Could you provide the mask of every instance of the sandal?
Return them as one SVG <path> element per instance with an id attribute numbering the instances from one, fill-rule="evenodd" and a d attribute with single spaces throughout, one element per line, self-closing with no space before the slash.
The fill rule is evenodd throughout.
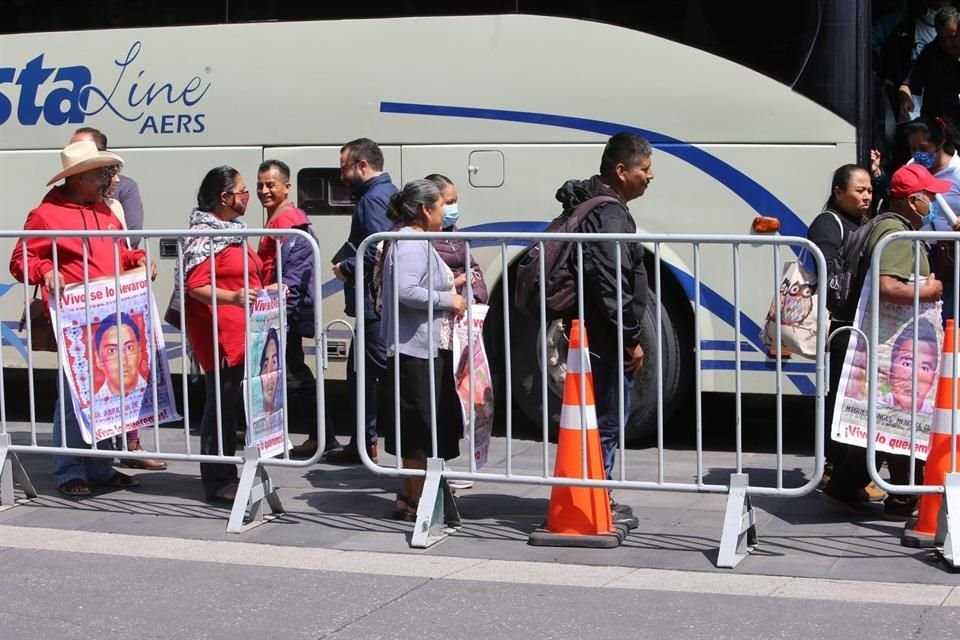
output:
<path id="1" fill-rule="evenodd" d="M 110 488 L 132 488 L 140 486 L 140 482 L 132 476 L 127 475 L 120 472 L 116 471 L 111 477 L 104 481 L 95 484 L 99 486 Z"/>
<path id="2" fill-rule="evenodd" d="M 57 489 L 59 492 L 69 497 L 86 497 L 92 495 L 92 492 L 89 486 L 85 480 L 79 478 L 75 478 L 58 485 Z"/>
<path id="3" fill-rule="evenodd" d="M 415 522 L 417 514 L 418 501 L 414 501 L 411 497 L 400 494 L 398 494 L 391 516 L 391 519 L 411 522 Z"/>

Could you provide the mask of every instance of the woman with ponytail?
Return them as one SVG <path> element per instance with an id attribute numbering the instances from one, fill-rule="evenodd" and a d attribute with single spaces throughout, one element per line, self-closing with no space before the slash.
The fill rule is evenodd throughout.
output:
<path id="1" fill-rule="evenodd" d="M 445 399 L 456 393 L 451 362 L 440 356 L 452 340 L 453 318 L 465 312 L 466 300 L 456 292 L 453 274 L 429 241 L 398 240 L 385 247 L 382 258 L 381 335 L 387 348 L 387 373 L 378 392 L 378 428 L 385 437 L 387 451 L 402 458 L 404 468 L 425 469 L 427 457 L 438 457 L 448 460 L 459 456 L 459 439 L 463 424 L 442 415 Z M 443 199 L 437 186 L 429 180 L 416 180 L 406 184 L 402 190 L 392 196 L 387 215 L 398 231 L 413 232 L 441 231 L 444 214 Z M 423 488 L 423 477 L 404 478 L 394 506 L 393 518 L 415 521 L 417 505 Z M 436 424 L 435 453 L 431 424 Z M 433 401 L 431 405 L 431 376 L 434 386 Z M 429 312 L 431 307 L 433 317 L 431 326 Z"/>

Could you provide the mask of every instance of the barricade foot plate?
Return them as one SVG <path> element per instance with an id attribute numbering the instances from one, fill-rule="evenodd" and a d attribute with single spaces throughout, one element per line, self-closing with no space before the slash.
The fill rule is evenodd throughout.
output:
<path id="1" fill-rule="evenodd" d="M 534 546 L 569 547 L 592 548 L 616 548 L 622 543 L 629 533 L 629 529 L 625 524 L 613 524 L 613 529 L 610 533 L 593 535 L 564 534 L 552 533 L 543 528 L 535 530 L 528 538 L 528 544 Z"/>
<path id="2" fill-rule="evenodd" d="M 900 542 L 901 546 L 912 548 L 932 548 L 936 547 L 935 536 L 918 532 L 913 529 L 917 526 L 917 520 L 913 518 L 906 523 Z"/>

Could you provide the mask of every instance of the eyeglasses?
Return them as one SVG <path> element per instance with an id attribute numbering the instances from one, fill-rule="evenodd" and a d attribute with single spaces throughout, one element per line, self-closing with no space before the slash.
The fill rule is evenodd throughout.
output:
<path id="1" fill-rule="evenodd" d="M 100 168 L 100 174 L 104 179 L 111 180 L 120 172 L 121 166 L 119 165 L 109 165 Z"/>
<path id="2" fill-rule="evenodd" d="M 236 192 L 224 192 L 230 195 L 244 195 L 249 193 L 248 189 L 244 189 L 244 190 Z"/>
<path id="3" fill-rule="evenodd" d="M 350 162 L 341 166 L 340 169 L 341 173 L 350 167 L 354 166 L 358 164 L 363 160 L 358 160 L 356 161 Z"/>

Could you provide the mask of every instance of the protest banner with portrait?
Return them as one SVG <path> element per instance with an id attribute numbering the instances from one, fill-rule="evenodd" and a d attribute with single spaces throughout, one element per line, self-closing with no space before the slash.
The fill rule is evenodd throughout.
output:
<path id="1" fill-rule="evenodd" d="M 244 384 L 244 397 L 249 399 L 250 408 L 247 415 L 247 445 L 258 447 L 261 457 L 271 457 L 282 454 L 286 449 L 284 437 L 284 392 L 285 374 L 283 366 L 284 358 L 281 349 L 280 330 L 280 306 L 285 303 L 283 293 L 275 288 L 261 290 L 250 308 L 251 315 L 248 321 L 248 344 L 247 375 Z"/>
<path id="2" fill-rule="evenodd" d="M 876 396 L 876 446 L 878 451 L 910 455 L 912 411 L 916 407 L 916 434 L 913 448 L 918 459 L 925 460 L 927 456 L 943 342 L 940 303 L 921 303 L 915 322 L 912 306 L 880 302 L 877 364 L 878 364 Z M 832 437 L 835 441 L 865 447 L 867 442 L 868 392 L 867 345 L 855 332 L 851 337 L 845 357 L 832 424 Z M 865 282 L 853 325 L 869 336 L 871 331 L 870 280 L 869 275 Z M 914 372 L 917 378 L 914 391 Z"/>
<path id="3" fill-rule="evenodd" d="M 471 306 L 472 327 L 468 327 L 467 314 L 456 318 L 453 335 L 453 347 L 455 382 L 462 409 L 464 428 L 464 436 L 468 449 L 472 451 L 477 470 L 486 465 L 493 426 L 494 412 L 494 402 L 492 378 L 482 336 L 483 325 L 490 306 L 475 304 Z M 468 329 L 473 335 L 473 395 L 471 399 Z M 473 409 L 475 442 L 471 442 L 470 420 L 471 416 L 471 404 Z"/>
<path id="4" fill-rule="evenodd" d="M 160 321 L 155 302 L 148 289 L 146 272 L 141 269 L 122 274 L 119 278 L 107 277 L 64 286 L 59 301 L 50 295 L 48 302 L 54 332 L 57 337 L 60 359 L 84 441 L 91 444 L 126 432 L 179 420 L 175 402 Z M 59 324 L 55 308 L 59 303 Z M 156 406 L 153 400 L 156 387 Z"/>

